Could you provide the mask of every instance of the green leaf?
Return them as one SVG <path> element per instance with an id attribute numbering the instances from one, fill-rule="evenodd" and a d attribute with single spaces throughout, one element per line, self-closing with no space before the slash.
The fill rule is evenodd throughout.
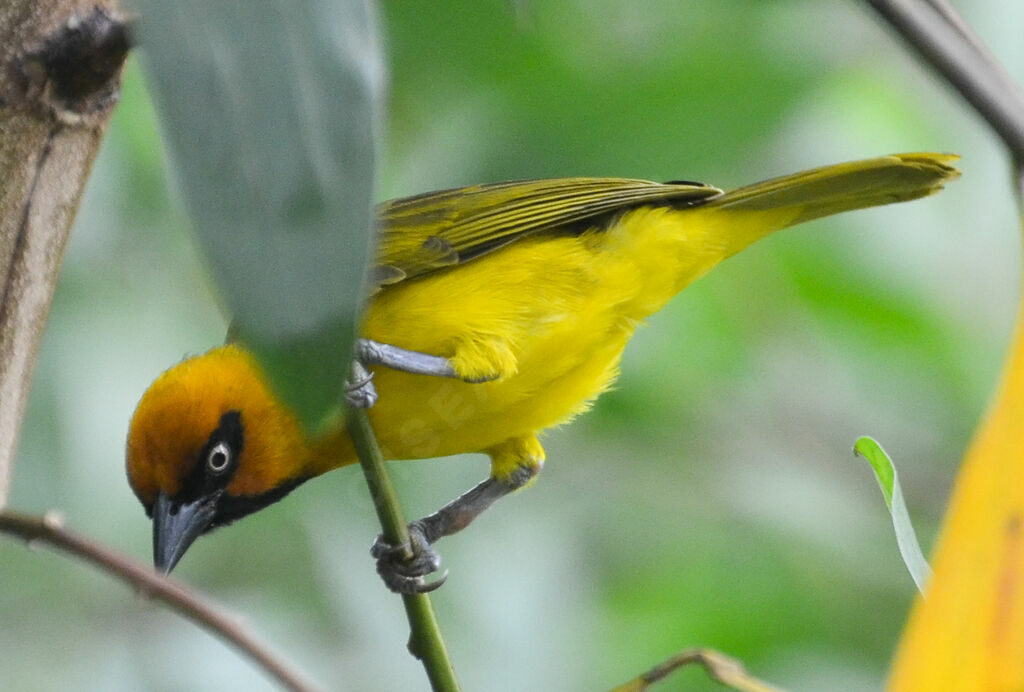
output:
<path id="1" fill-rule="evenodd" d="M 909 517 L 894 464 L 878 442 L 871 437 L 862 436 L 854 444 L 854 454 L 863 457 L 871 464 L 891 515 L 898 545 L 903 560 L 919 591 L 923 594 L 925 585 L 931 575 L 931 570 L 921 549 Z"/>
<path id="2" fill-rule="evenodd" d="M 218 286 L 234 320 L 233 328 L 262 361 L 278 391 L 311 428 L 337 403 L 349 360 L 370 249 L 375 155 L 374 130 L 385 78 L 373 7 L 368 0 L 313 0 L 298 3 L 279 0 L 175 0 L 138 0 L 142 51 L 173 173 Z"/>

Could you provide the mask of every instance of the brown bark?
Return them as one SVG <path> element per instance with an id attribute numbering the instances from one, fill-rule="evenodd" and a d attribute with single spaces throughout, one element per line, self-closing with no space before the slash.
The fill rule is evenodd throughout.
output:
<path id="1" fill-rule="evenodd" d="M 128 48 L 128 30 L 115 5 L 79 0 L 5 0 L 0 6 L 0 508 L 4 507 L 9 491 L 14 455 L 34 365 L 70 228 L 90 169 L 118 94 L 121 67 Z"/>

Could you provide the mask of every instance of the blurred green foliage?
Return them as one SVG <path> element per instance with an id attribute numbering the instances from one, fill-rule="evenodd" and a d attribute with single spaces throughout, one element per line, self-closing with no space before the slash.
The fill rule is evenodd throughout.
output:
<path id="1" fill-rule="evenodd" d="M 363 0 L 319 0 L 287 8 L 268 2 L 228 2 L 137 0 L 140 17 L 137 31 L 151 96 L 157 106 L 167 161 L 176 175 L 181 197 L 225 304 L 232 312 L 232 333 L 259 358 L 274 389 L 309 432 L 338 408 L 339 390 L 348 373 L 371 239 L 377 132 L 383 94 L 383 59 L 373 5 Z"/>
<path id="2" fill-rule="evenodd" d="M 791 689 L 878 690 L 914 591 L 897 552 L 885 506 L 849 447 L 862 432 L 874 435 L 898 458 L 908 505 L 926 547 L 931 544 L 959 458 L 995 384 L 1015 311 L 1020 246 L 1003 155 L 993 135 L 855 2 L 803 0 L 620 3 L 608 1 L 489 2 L 389 2 L 382 8 L 392 79 L 381 185 L 382 198 L 482 181 L 561 175 L 606 175 L 703 180 L 727 188 L 816 165 L 898 151 L 939 150 L 963 154 L 964 177 L 936 198 L 817 222 L 773 237 L 730 260 L 681 295 L 639 333 L 626 354 L 619 385 L 586 416 L 546 437 L 549 463 L 535 487 L 502 502 L 465 533 L 439 545 L 452 576 L 434 602 L 466 690 L 601 689 L 623 681 L 679 649 L 713 646 L 743 660 L 755 675 Z M 16 471 L 11 505 L 23 511 L 61 508 L 71 524 L 140 558 L 149 559 L 149 525 L 123 478 L 123 439 L 134 404 L 150 381 L 168 365 L 220 342 L 226 322 L 183 219 L 170 200 L 156 123 L 134 63 L 74 231 L 40 359 Z M 404 652 L 407 629 L 400 603 L 379 584 L 366 549 L 378 530 L 358 469 L 349 467 L 310 484 L 272 508 L 196 543 L 176 575 L 234 610 L 331 689 L 423 689 L 422 669 Z M 84 567 L 6 541 L 0 544 L 0 650 L 6 652 L 0 687 L 14 690 L 269 689 L 249 665 L 208 636 Z M 469 457 L 391 465 L 409 516 L 431 510 L 487 474 L 483 458 Z M 1023 4 L 976 0 L 959 6 L 1014 74 L 1024 77 Z M 659 689 L 715 689 L 699 671 L 686 671 Z"/>

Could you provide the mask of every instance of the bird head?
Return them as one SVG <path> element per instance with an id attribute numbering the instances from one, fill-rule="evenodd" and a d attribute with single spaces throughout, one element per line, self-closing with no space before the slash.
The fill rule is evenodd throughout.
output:
<path id="1" fill-rule="evenodd" d="M 227 524 L 275 502 L 309 478 L 309 446 L 296 418 L 274 395 L 254 358 L 240 346 L 228 345 L 182 362 L 162 374 L 143 395 L 133 416 L 127 440 L 126 465 L 130 485 L 153 521 L 154 561 L 157 568 L 166 573 L 172 569 L 195 539 L 215 528 Z"/>

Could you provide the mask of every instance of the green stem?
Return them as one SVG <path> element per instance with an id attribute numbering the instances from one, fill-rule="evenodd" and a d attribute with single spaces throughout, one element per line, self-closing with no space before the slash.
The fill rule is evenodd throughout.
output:
<path id="1" fill-rule="evenodd" d="M 349 407 L 347 416 L 348 430 L 367 481 L 381 526 L 384 539 L 392 545 L 409 545 L 409 538 L 403 513 L 365 410 Z M 459 687 L 429 596 L 425 594 L 403 594 L 402 598 L 410 625 L 409 651 L 422 662 L 433 690 L 440 692 L 458 692 Z"/>

